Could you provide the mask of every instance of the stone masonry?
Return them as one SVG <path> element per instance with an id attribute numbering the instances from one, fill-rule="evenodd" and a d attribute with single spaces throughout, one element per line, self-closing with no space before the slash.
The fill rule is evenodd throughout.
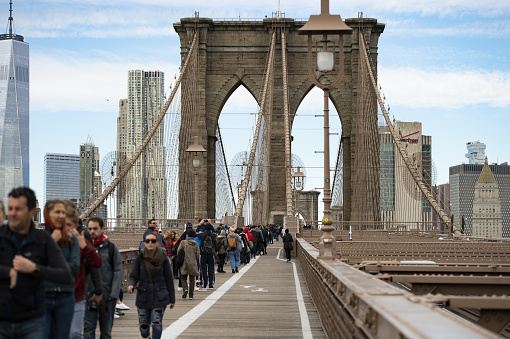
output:
<path id="1" fill-rule="evenodd" d="M 280 31 L 285 28 L 287 43 L 288 79 L 291 122 L 303 98 L 314 87 L 307 77 L 307 36 L 298 35 L 298 29 L 306 23 L 289 19 L 254 21 L 214 21 L 208 18 L 183 18 L 173 26 L 180 38 L 182 61 L 186 56 L 195 30 L 199 30 L 198 74 L 193 78 L 183 78 L 183 87 L 196 80 L 196 111 L 187 112 L 183 109 L 180 136 L 179 205 L 179 218 L 191 218 L 193 214 L 193 183 L 185 151 L 194 135 L 198 135 L 200 143 L 207 149 L 207 166 L 203 166 L 204 173 L 200 176 L 198 211 L 200 217 L 215 217 L 215 155 L 217 123 L 222 109 L 229 97 L 242 84 L 260 104 L 265 70 L 270 47 L 271 31 L 276 28 L 278 37 L 275 58 L 274 84 L 269 149 L 269 204 L 263 204 L 269 209 L 261 214 L 267 216 L 265 223 L 271 223 L 285 214 L 286 209 L 285 194 L 285 152 L 281 55 Z M 364 26 L 365 38 L 369 42 L 371 58 L 376 63 L 378 38 L 384 29 L 384 24 L 378 23 L 376 19 L 347 19 L 346 23 L 353 29 L 353 35 L 344 37 L 343 47 L 345 76 L 335 89 L 331 91 L 330 97 L 341 119 L 344 148 L 344 219 L 349 220 L 358 207 L 351 204 L 351 190 L 359 185 L 351 179 L 356 168 L 352 168 L 356 154 L 356 134 L 353 130 L 353 124 L 357 118 L 358 60 L 359 53 L 358 38 L 359 28 Z M 379 156 L 379 150 L 374 150 L 374 154 L 362 155 L 374 159 Z M 378 178 L 379 172 L 369 174 Z M 316 114 L 322 114 L 321 108 Z M 315 137 L 322 139 L 322 134 Z"/>

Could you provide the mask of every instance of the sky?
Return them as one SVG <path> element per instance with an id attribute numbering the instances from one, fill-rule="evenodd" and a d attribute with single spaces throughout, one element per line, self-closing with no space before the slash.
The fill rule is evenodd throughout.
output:
<path id="1" fill-rule="evenodd" d="M 165 71 L 166 92 L 177 73 L 180 60 L 179 38 L 171 25 L 184 17 L 192 17 L 197 10 L 200 17 L 221 18 L 261 19 L 281 9 L 286 18 L 305 19 L 320 12 L 320 0 L 205 1 L 201 0 L 176 1 L 172 0 L 15 0 L 13 11 L 15 32 L 24 36 L 30 47 L 30 181 L 39 199 L 43 198 L 44 156 L 47 152 L 78 154 L 79 146 L 91 136 L 102 157 L 116 148 L 116 122 L 119 99 L 127 98 L 127 71 L 135 69 Z M 510 151 L 504 138 L 510 123 L 510 2 L 506 0 L 421 0 L 355 1 L 330 1 L 330 14 L 341 14 L 343 19 L 357 17 L 358 11 L 387 25 L 379 40 L 379 80 L 392 116 L 401 121 L 421 121 L 423 134 L 432 136 L 432 157 L 437 170 L 437 184 L 448 183 L 448 167 L 466 162 L 466 142 L 479 141 L 487 145 L 486 153 L 490 163 L 510 161 Z M 313 90 L 301 104 L 293 128 L 293 151 L 303 159 L 307 170 L 307 190 L 322 187 L 322 155 L 314 151 L 322 149 L 322 119 L 313 117 L 321 105 L 321 91 Z M 233 157 L 237 152 L 249 150 L 256 119 L 257 106 L 253 98 L 242 88 L 233 94 L 223 110 L 243 122 L 243 129 L 236 130 L 225 114 L 220 119 L 227 157 Z M 2 15 L 7 29 L 9 2 L 4 0 L 0 4 L 0 23 Z M 332 133 L 341 133 L 339 119 L 331 119 Z M 335 149 L 339 136 L 331 135 L 331 148 Z M 337 154 L 332 154 L 332 167 Z"/>

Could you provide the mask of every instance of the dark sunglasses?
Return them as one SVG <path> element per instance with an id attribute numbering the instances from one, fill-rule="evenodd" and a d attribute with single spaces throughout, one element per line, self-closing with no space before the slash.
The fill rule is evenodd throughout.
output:
<path id="1" fill-rule="evenodd" d="M 153 242 L 151 243 L 155 243 L 158 241 L 155 239 L 145 239 L 144 242 L 146 243 Z"/>

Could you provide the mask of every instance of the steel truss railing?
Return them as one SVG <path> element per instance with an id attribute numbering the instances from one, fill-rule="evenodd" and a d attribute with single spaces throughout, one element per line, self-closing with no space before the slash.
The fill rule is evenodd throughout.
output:
<path id="1" fill-rule="evenodd" d="M 452 334 L 460 338 L 496 338 L 495 334 L 443 310 L 435 305 L 435 300 L 418 296 L 374 278 L 368 274 L 337 260 L 318 260 L 318 250 L 304 240 L 297 238 L 298 258 L 311 296 L 317 308 L 326 337 L 334 338 L 451 338 Z"/>

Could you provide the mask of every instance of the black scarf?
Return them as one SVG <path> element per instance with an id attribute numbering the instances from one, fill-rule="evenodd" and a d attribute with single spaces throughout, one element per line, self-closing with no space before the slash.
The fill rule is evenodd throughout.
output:
<path id="1" fill-rule="evenodd" d="M 150 277 L 154 276 L 160 269 L 164 261 L 168 259 L 166 254 L 157 246 L 153 255 L 145 248 L 143 249 L 141 254 L 142 258 L 142 263 L 146 269 Z"/>

